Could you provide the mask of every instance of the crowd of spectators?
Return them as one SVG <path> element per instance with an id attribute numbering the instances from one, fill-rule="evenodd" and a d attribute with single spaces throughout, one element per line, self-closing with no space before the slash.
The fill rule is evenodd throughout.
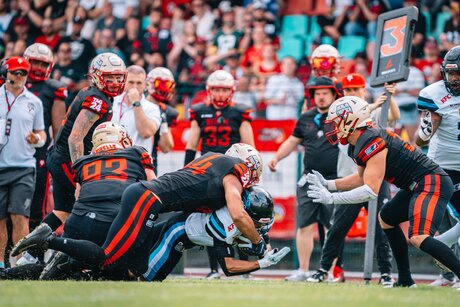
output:
<path id="1" fill-rule="evenodd" d="M 311 51 L 326 38 L 336 45 L 341 37 L 347 35 L 360 35 L 367 39 L 366 52 L 357 54 L 355 59 L 347 61 L 341 75 L 355 71 L 368 76 L 372 65 L 373 44 L 378 14 L 405 5 L 419 6 L 420 14 L 414 38 L 414 69 L 421 71 L 427 84 L 440 79 L 439 67 L 443 54 L 453 46 L 459 44 L 460 0 L 447 1 L 421 0 L 397 1 L 368 0 L 320 1 L 305 1 L 299 6 L 296 1 L 258 0 L 221 1 L 189 0 L 150 1 L 144 0 L 0 0 L 0 54 L 3 58 L 22 54 L 26 47 L 34 42 L 44 43 L 54 50 L 56 63 L 52 77 L 65 83 L 69 89 L 69 103 L 81 88 L 88 84 L 85 77 L 89 63 L 95 55 L 108 51 L 118 54 L 128 65 L 137 64 L 149 71 L 155 67 L 166 66 L 172 70 L 178 83 L 174 104 L 183 112 L 190 104 L 205 100 L 204 83 L 211 71 L 221 68 L 231 73 L 238 81 L 235 100 L 253 106 L 257 117 L 272 119 L 295 119 L 303 101 L 301 93 L 310 78 L 311 69 L 307 57 L 301 59 L 293 57 L 288 60 L 278 57 L 282 35 L 283 13 L 303 14 L 305 6 L 316 6 L 317 22 L 322 29 L 319 35 L 313 39 Z M 441 35 L 435 38 L 428 37 L 433 30 L 442 26 L 436 24 L 436 16 L 441 12 L 451 15 L 445 20 Z M 284 99 L 288 102 L 280 104 L 272 102 Z"/>

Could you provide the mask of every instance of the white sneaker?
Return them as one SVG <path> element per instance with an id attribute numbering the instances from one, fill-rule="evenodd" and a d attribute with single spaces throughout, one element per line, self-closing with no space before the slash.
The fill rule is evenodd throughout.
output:
<path id="1" fill-rule="evenodd" d="M 432 286 L 441 287 L 447 286 L 451 286 L 455 284 L 455 278 L 454 280 L 450 280 L 445 278 L 441 275 L 439 275 L 437 279 L 428 285 Z"/>
<path id="2" fill-rule="evenodd" d="M 296 270 L 294 273 L 285 278 L 285 281 L 306 281 L 309 276 L 308 275 L 305 271 L 300 270 Z"/>
<path id="3" fill-rule="evenodd" d="M 34 264 L 39 263 L 39 259 L 33 256 L 27 252 L 24 252 L 21 258 L 17 260 L 16 265 L 17 266 L 21 266 L 29 264 Z"/>
<path id="4" fill-rule="evenodd" d="M 219 272 L 213 271 L 209 273 L 205 278 L 206 279 L 220 279 L 220 277 L 221 277 Z"/>

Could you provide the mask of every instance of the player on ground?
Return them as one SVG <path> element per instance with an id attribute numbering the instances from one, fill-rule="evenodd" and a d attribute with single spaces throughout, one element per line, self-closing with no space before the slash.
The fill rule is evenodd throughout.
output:
<path id="1" fill-rule="evenodd" d="M 448 175 L 435 163 L 418 150 L 406 143 L 391 131 L 372 127 L 372 121 L 370 117 L 369 105 L 361 98 L 350 96 L 334 101 L 329 110 L 328 118 L 333 130 L 326 134 L 331 143 L 349 143 L 349 156 L 353 158 L 358 166 L 358 172 L 345 178 L 334 180 L 326 180 L 318 173 L 308 176 L 310 187 L 309 195 L 315 202 L 339 204 L 354 204 L 376 199 L 383 179 L 401 188 L 395 197 L 384 205 L 379 215 L 380 223 L 387 236 L 398 266 L 399 279 L 393 286 L 411 287 L 415 286 L 410 271 L 407 241 L 399 225 L 408 220 L 410 224 L 409 231 L 409 242 L 432 256 L 459 276 L 460 272 L 460 262 L 449 247 L 432 237 L 435 233 L 443 217 L 447 204 L 453 193 L 453 185 Z M 350 191 L 332 193 L 328 191 L 348 190 Z"/>
<path id="2" fill-rule="evenodd" d="M 147 272 L 142 276 L 149 281 L 162 281 L 169 275 L 181 258 L 184 250 L 190 249 L 196 246 L 213 246 L 216 251 L 218 261 L 224 272 L 228 276 L 240 275 L 271 266 L 279 262 L 290 250 L 286 247 L 279 251 L 275 250 L 268 253 L 262 259 L 255 261 L 235 260 L 232 246 L 239 242 L 244 244 L 245 238 L 241 237 L 241 232 L 236 228 L 227 208 L 223 207 L 212 213 L 179 213 L 166 221 L 156 225 L 154 230 L 157 234 L 154 241 L 156 244 L 152 247 L 149 259 L 149 266 Z M 246 210 L 267 244 L 269 243 L 268 233 L 274 222 L 274 206 L 273 201 L 269 193 L 260 187 L 254 186 L 245 191 L 243 195 L 243 201 Z"/>
<path id="3" fill-rule="evenodd" d="M 124 191 L 122 198 L 121 209 L 110 228 L 108 236 L 102 248 L 92 242 L 80 240 L 57 238 L 51 235 L 52 231 L 47 224 L 42 224 L 15 246 L 11 255 L 16 255 L 21 252 L 35 246 L 63 251 L 69 255 L 94 267 L 105 267 L 121 265 L 128 265 L 130 270 L 134 275 L 139 276 L 147 270 L 148 251 L 144 255 L 145 242 L 151 242 L 153 233 L 152 229 L 155 221 L 159 214 L 163 212 L 179 211 L 194 212 L 211 212 L 226 206 L 235 225 L 250 242 L 247 251 L 257 256 L 263 256 L 266 249 L 266 244 L 257 231 L 252 220 L 245 210 L 242 204 L 242 192 L 259 181 L 263 167 L 263 162 L 259 153 L 251 146 L 239 143 L 232 146 L 225 155 L 214 153 L 209 153 L 201 157 L 180 170 L 166 174 L 152 181 L 143 181 L 133 184 Z"/>
<path id="4" fill-rule="evenodd" d="M 460 214 L 460 160 L 459 156 L 460 150 L 460 98 L 460 45 L 451 49 L 446 55 L 442 64 L 441 69 L 442 80 L 428 86 L 421 90 L 417 103 L 420 110 L 425 111 L 425 116 L 422 117 L 421 124 L 416 137 L 416 141 L 417 145 L 422 146 L 429 143 L 428 153 L 427 156 L 440 165 L 445 172 L 450 176 L 456 188 L 448 206 L 452 216 L 458 221 Z M 457 242 L 460 236 L 460 225 L 457 224 L 454 228 L 437 238 L 445 243 L 451 245 Z"/>

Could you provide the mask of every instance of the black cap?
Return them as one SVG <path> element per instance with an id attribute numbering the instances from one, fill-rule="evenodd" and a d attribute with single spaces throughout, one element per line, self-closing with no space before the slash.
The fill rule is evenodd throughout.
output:
<path id="1" fill-rule="evenodd" d="M 314 84 L 308 87 L 308 91 L 310 95 L 310 97 L 314 97 L 314 90 L 319 89 L 329 88 L 334 91 L 337 95 L 337 98 L 342 96 L 335 86 L 334 81 L 330 78 L 323 76 L 316 78 Z"/>

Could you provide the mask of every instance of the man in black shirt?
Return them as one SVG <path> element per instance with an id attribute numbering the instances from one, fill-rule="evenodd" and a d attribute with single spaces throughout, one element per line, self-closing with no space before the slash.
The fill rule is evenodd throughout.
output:
<path id="1" fill-rule="evenodd" d="M 387 236 L 397 264 L 399 277 L 395 287 L 414 287 L 415 284 L 411 276 L 407 242 L 399 224 L 408 220 L 410 224 L 408 233 L 410 242 L 414 245 L 430 255 L 460 277 L 460 261 L 448 246 L 433 237 L 441 222 L 454 189 L 451 179 L 440 167 L 420 151 L 404 141 L 397 135 L 390 131 L 373 127 L 369 106 L 363 99 L 353 96 L 347 96 L 336 101 L 331 105 L 327 121 L 334 128 L 326 134 L 331 144 L 350 143 L 348 153 L 358 166 L 358 172 L 347 177 L 335 180 L 325 180 L 319 173 L 307 175 L 307 180 L 310 184 L 308 194 L 315 202 L 341 205 L 354 204 L 371 200 L 377 198 L 383 179 L 391 183 L 401 189 L 393 199 L 385 204 L 379 214 L 380 224 Z M 330 193 L 335 190 L 350 190 L 345 192 Z"/>
<path id="2" fill-rule="evenodd" d="M 304 172 L 298 183 L 297 194 L 298 203 L 296 217 L 297 215 L 297 228 L 296 241 L 299 263 L 299 270 L 285 280 L 291 281 L 302 281 L 307 279 L 307 274 L 309 267 L 309 261 L 313 248 L 314 223 L 320 222 L 328 228 L 330 224 L 329 221 L 333 210 L 333 206 L 329 205 L 313 203 L 311 198 L 307 196 L 306 174 L 312 172 L 313 169 L 325 174 L 328 179 L 337 178 L 337 166 L 339 150 L 337 146 L 329 144 L 325 136 L 324 123 L 330 106 L 336 98 L 340 97 L 332 79 L 325 77 L 318 77 L 314 85 L 309 88 L 310 94 L 313 98 L 315 102 L 316 108 L 309 110 L 301 115 L 291 136 L 281 144 L 274 158 L 269 162 L 268 166 L 271 171 L 276 171 L 276 167 L 279 161 L 288 156 L 299 144 L 305 147 L 304 164 Z"/>

